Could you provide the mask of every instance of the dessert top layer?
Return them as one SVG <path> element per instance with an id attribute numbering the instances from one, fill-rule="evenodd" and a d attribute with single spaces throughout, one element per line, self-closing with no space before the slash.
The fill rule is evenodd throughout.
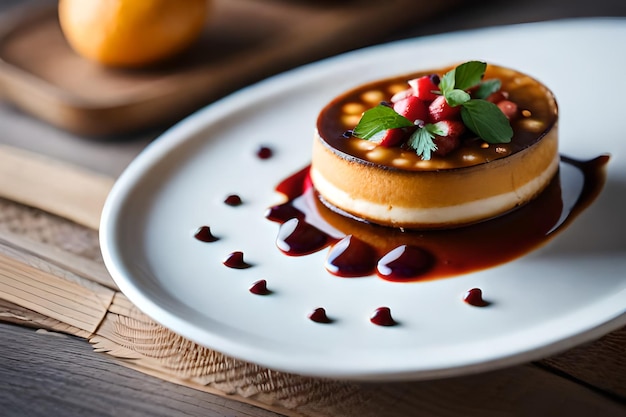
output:
<path id="1" fill-rule="evenodd" d="M 427 160 L 418 155 L 414 150 L 401 146 L 390 147 L 380 146 L 375 142 L 354 137 L 348 134 L 358 123 L 364 111 L 390 100 L 395 95 L 407 89 L 407 80 L 434 74 L 441 76 L 451 68 L 432 71 L 424 71 L 377 81 L 363 85 L 347 92 L 331 101 L 320 113 L 317 123 L 317 131 L 322 142 L 342 157 L 366 164 L 375 164 L 392 169 L 413 170 L 417 171 L 428 170 L 453 169 L 483 164 L 487 162 L 506 157 L 529 147 L 543 138 L 557 123 L 557 105 L 553 94 L 540 82 L 526 75 L 513 70 L 489 64 L 485 72 L 484 80 L 499 79 L 501 83 L 501 90 L 508 95 L 507 99 L 517 105 L 517 115 L 510 120 L 514 135 L 509 143 L 488 143 L 469 132 L 465 133 L 461 145 L 446 155 L 434 155 Z"/>

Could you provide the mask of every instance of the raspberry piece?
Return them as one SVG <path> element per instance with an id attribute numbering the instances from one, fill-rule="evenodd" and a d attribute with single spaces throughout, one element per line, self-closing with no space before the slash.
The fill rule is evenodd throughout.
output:
<path id="1" fill-rule="evenodd" d="M 442 135 L 435 135 L 434 142 L 438 148 L 433 153 L 440 156 L 444 156 L 459 147 L 461 142 L 460 137 L 465 132 L 465 126 L 461 121 L 451 120 L 445 120 L 434 123 L 438 130 L 442 132 Z"/>
<path id="2" fill-rule="evenodd" d="M 440 136 L 453 137 L 459 137 L 465 130 L 465 125 L 461 121 L 453 120 L 443 120 L 434 124 L 438 129 L 444 133 Z"/>
<path id="3" fill-rule="evenodd" d="M 517 115 L 518 109 L 518 108 L 517 104 L 509 100 L 501 100 L 496 104 L 504 114 L 509 120 L 513 118 Z"/>
<path id="4" fill-rule="evenodd" d="M 439 91 L 438 86 L 434 82 L 433 77 L 427 75 L 415 79 L 409 80 L 408 83 L 411 87 L 413 91 L 413 95 L 418 98 L 422 100 L 430 102 L 439 96 L 432 91 Z"/>
<path id="5" fill-rule="evenodd" d="M 430 104 L 428 109 L 429 113 L 429 118 L 431 122 L 438 122 L 444 120 L 452 120 L 460 118 L 460 112 L 461 106 L 451 107 L 446 101 L 444 96 L 437 96 Z"/>
<path id="6" fill-rule="evenodd" d="M 435 135 L 434 142 L 438 148 L 432 153 L 435 155 L 444 156 L 451 152 L 460 146 L 460 138 L 457 136 L 439 136 Z"/>
<path id="7" fill-rule="evenodd" d="M 390 98 L 391 103 L 395 103 L 401 100 L 413 95 L 413 91 L 410 87 L 408 89 L 400 91 L 393 95 L 391 99 Z"/>
<path id="8" fill-rule="evenodd" d="M 393 107 L 396 112 L 405 117 L 413 122 L 417 120 L 425 121 L 428 117 L 428 108 L 427 104 L 415 96 L 409 96 L 395 103 Z"/>
<path id="9" fill-rule="evenodd" d="M 403 142 L 405 135 L 405 131 L 400 128 L 396 128 L 392 129 L 389 129 L 385 131 L 378 143 L 381 146 L 388 147 L 392 147 L 398 145 Z"/>
<path id="10" fill-rule="evenodd" d="M 500 90 L 493 93 L 484 99 L 487 101 L 491 102 L 495 104 L 499 102 L 508 98 L 508 93 L 504 92 Z"/>

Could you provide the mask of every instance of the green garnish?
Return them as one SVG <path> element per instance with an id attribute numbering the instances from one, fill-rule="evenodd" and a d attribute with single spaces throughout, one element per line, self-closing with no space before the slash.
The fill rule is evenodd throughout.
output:
<path id="1" fill-rule="evenodd" d="M 372 138 L 382 131 L 395 128 L 400 128 L 414 126 L 413 122 L 396 112 L 390 107 L 382 105 L 379 105 L 364 112 L 362 117 L 353 131 L 353 135 L 362 139 L 368 140 Z"/>
<path id="2" fill-rule="evenodd" d="M 481 82 L 476 89 L 473 93 L 474 99 L 485 99 L 494 93 L 500 90 L 501 86 L 501 81 L 498 79 L 492 79 Z"/>
<path id="3" fill-rule="evenodd" d="M 479 84 L 482 80 L 487 66 L 485 62 L 475 61 L 470 61 L 460 65 L 451 71 L 454 73 L 454 88 L 465 90 L 469 89 Z"/>
<path id="4" fill-rule="evenodd" d="M 489 102 L 485 100 L 475 99 L 465 102 L 461 109 L 461 115 L 464 125 L 471 130 L 484 140 L 490 143 L 506 143 L 510 142 L 513 132 L 507 118 L 494 103 Z"/>
<path id="5" fill-rule="evenodd" d="M 470 101 L 471 97 L 468 93 L 462 90 L 458 89 L 454 89 L 449 92 L 444 94 L 446 101 L 451 107 L 455 107 L 459 105 L 462 105 L 467 102 Z"/>
<path id="6" fill-rule="evenodd" d="M 444 96 L 448 104 L 453 107 L 460 105 L 470 100 L 471 97 L 465 90 L 473 87 L 480 83 L 486 68 L 486 62 L 471 61 L 460 65 L 447 73 L 443 76 L 439 86 L 441 92 Z"/>
<path id="7" fill-rule="evenodd" d="M 421 156 L 425 160 L 429 160 L 431 156 L 431 152 L 437 151 L 437 147 L 434 141 L 435 135 L 443 133 L 433 124 L 427 124 L 420 128 L 416 129 L 416 131 L 411 134 L 407 142 L 410 147 L 415 150 L 417 154 Z"/>
<path id="8" fill-rule="evenodd" d="M 453 107 L 461 106 L 461 118 L 466 127 L 486 142 L 491 143 L 509 143 L 513 135 L 513 131 L 507 118 L 496 105 L 484 99 L 501 88 L 501 81 L 496 79 L 483 81 L 484 74 L 487 66 L 486 62 L 470 61 L 460 65 L 444 74 L 441 78 L 438 92 L 444 96 L 448 104 Z M 424 160 L 430 159 L 432 152 L 437 149 L 434 139 L 438 129 L 435 125 L 421 122 L 416 124 L 398 113 L 388 106 L 380 105 L 364 112 L 363 116 L 353 131 L 355 137 L 368 140 L 385 130 L 396 128 L 416 127 L 416 130 L 410 136 L 407 143 Z M 471 96 L 466 90 L 474 89 Z"/>

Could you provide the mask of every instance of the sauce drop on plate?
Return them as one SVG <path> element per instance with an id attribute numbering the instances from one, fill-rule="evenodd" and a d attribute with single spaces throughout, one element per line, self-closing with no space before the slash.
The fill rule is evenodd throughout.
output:
<path id="1" fill-rule="evenodd" d="M 470 305 L 478 307 L 484 307 L 489 305 L 489 302 L 485 301 L 483 297 L 482 290 L 479 288 L 472 288 L 465 293 L 463 297 L 463 301 Z"/>
<path id="2" fill-rule="evenodd" d="M 273 151 L 270 147 L 264 146 L 260 146 L 257 150 L 256 155 L 261 159 L 268 159 L 272 157 L 273 155 Z"/>
<path id="3" fill-rule="evenodd" d="M 229 195 L 225 198 L 224 203 L 230 206 L 238 206 L 242 204 L 242 200 L 240 196 L 236 194 L 233 194 Z"/>
<path id="4" fill-rule="evenodd" d="M 194 235 L 195 238 L 200 241 L 209 243 L 212 242 L 219 240 L 219 238 L 213 235 L 209 226 L 200 226 L 202 227 L 198 228 Z"/>
<path id="5" fill-rule="evenodd" d="M 249 289 L 250 292 L 256 295 L 268 295 L 272 292 L 268 289 L 267 285 L 267 281 L 263 279 L 258 281 L 252 284 L 252 285 Z"/>
<path id="6" fill-rule="evenodd" d="M 239 251 L 236 251 L 229 254 L 223 263 L 226 267 L 237 269 L 245 269 L 251 267 L 252 265 L 246 262 L 244 258 L 243 252 Z"/>
<path id="7" fill-rule="evenodd" d="M 374 324 L 381 326 L 394 326 L 398 324 L 393 318 L 391 314 L 391 311 L 389 307 L 380 307 L 375 310 L 369 320 Z"/>
<path id="8" fill-rule="evenodd" d="M 323 323 L 327 324 L 332 322 L 332 320 L 328 317 L 324 308 L 316 308 L 313 312 L 308 315 L 310 316 L 308 316 L 310 320 L 319 323 Z"/>

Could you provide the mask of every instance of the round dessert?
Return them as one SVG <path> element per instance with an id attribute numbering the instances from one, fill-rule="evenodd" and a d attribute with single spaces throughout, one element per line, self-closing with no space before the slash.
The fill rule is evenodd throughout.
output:
<path id="1" fill-rule="evenodd" d="M 540 82 L 517 71 L 476 61 L 471 61 L 455 67 L 423 72 L 372 82 L 347 92 L 331 101 L 319 114 L 312 155 L 311 180 L 322 201 L 332 209 L 350 217 L 386 226 L 416 229 L 450 228 L 471 224 L 501 215 L 532 200 L 545 188 L 557 172 L 559 164 L 557 123 L 558 119 L 557 103 L 552 93 Z"/>

